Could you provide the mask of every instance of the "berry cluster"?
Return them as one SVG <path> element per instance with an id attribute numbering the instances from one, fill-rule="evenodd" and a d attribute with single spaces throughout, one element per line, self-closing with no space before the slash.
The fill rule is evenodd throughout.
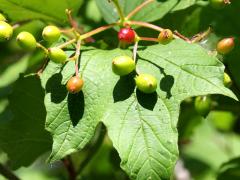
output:
<path id="1" fill-rule="evenodd" d="M 84 83 L 83 79 L 78 74 L 78 63 L 80 52 L 81 40 L 87 39 L 93 35 L 113 27 L 116 26 L 123 26 L 118 33 L 118 38 L 120 43 L 124 48 L 128 45 L 134 44 L 133 57 L 125 56 L 120 56 L 113 59 L 112 64 L 112 70 L 116 75 L 125 76 L 135 71 L 136 74 L 135 81 L 137 89 L 147 94 L 155 92 L 157 88 L 157 80 L 153 75 L 138 72 L 136 61 L 138 44 L 139 41 L 152 41 L 160 43 L 163 45 L 170 43 L 174 38 L 180 38 L 190 43 L 196 42 L 174 32 L 174 33 L 169 29 L 163 29 L 160 27 L 147 23 L 130 21 L 130 18 L 136 11 L 131 12 L 126 18 L 120 16 L 120 21 L 112 25 L 104 26 L 85 34 L 80 34 L 79 29 L 75 28 L 76 23 L 71 16 L 71 11 L 65 10 L 69 18 L 69 21 L 72 26 L 70 30 L 73 34 L 75 38 L 59 46 L 48 48 L 37 42 L 34 36 L 28 32 L 20 32 L 16 38 L 18 44 L 23 50 L 32 51 L 37 48 L 41 48 L 52 62 L 59 64 L 63 64 L 67 61 L 68 57 L 63 48 L 69 45 L 77 42 L 76 47 L 76 55 L 70 59 L 75 60 L 76 75 L 71 78 L 67 83 L 66 87 L 69 92 L 74 94 L 79 92 L 82 90 Z M 60 39 L 62 32 L 57 26 L 49 25 L 42 30 L 42 39 L 49 44 L 52 45 Z M 7 23 L 4 15 L 0 14 L 0 42 L 5 41 L 10 39 L 13 33 L 14 27 Z M 158 38 L 140 37 L 131 27 L 132 24 L 154 29 L 160 32 Z M 231 52 L 235 45 L 233 37 L 223 39 L 218 43 L 216 49 L 219 54 L 225 55 Z M 212 7 L 217 9 L 221 8 L 230 3 L 230 0 L 209 0 Z M 231 79 L 226 73 L 224 76 L 224 83 L 227 87 L 231 85 Z"/>

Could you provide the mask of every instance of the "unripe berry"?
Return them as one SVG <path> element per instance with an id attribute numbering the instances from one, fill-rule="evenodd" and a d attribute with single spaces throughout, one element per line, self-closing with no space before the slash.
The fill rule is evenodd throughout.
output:
<path id="1" fill-rule="evenodd" d="M 227 87 L 231 87 L 232 83 L 232 81 L 230 77 L 227 73 L 224 73 L 224 85 Z"/>
<path id="2" fill-rule="evenodd" d="M 138 75 L 135 79 L 136 85 L 139 90 L 144 93 L 149 94 L 155 92 L 157 88 L 157 81 L 155 77 L 149 74 L 142 74 Z"/>
<path id="3" fill-rule="evenodd" d="M 211 101 L 210 97 L 206 96 L 200 96 L 196 97 L 194 105 L 195 105 L 195 109 L 199 115 L 206 117 L 210 111 L 211 109 Z"/>
<path id="4" fill-rule="evenodd" d="M 6 19 L 4 15 L 0 13 L 0 21 L 6 21 Z"/>
<path id="5" fill-rule="evenodd" d="M 7 23 L 3 21 L 0 21 L 0 42 L 2 42 L 10 39 L 13 33 L 13 29 L 12 26 L 11 26 Z"/>
<path id="6" fill-rule="evenodd" d="M 54 26 L 46 26 L 43 30 L 42 35 L 43 39 L 48 42 L 52 43 L 58 41 L 58 40 L 60 37 L 61 33 L 58 27 Z"/>
<path id="7" fill-rule="evenodd" d="M 234 38 L 232 37 L 230 38 L 225 38 L 218 42 L 217 47 L 217 52 L 223 55 L 227 54 L 233 50 L 235 46 Z"/>
<path id="8" fill-rule="evenodd" d="M 122 42 L 126 44 L 130 44 L 134 43 L 135 39 L 135 31 L 131 28 L 124 28 L 120 29 L 120 30 L 118 34 L 118 38 L 120 42 Z"/>
<path id="9" fill-rule="evenodd" d="M 158 41 L 162 44 L 166 44 L 170 42 L 173 38 L 173 34 L 171 30 L 169 29 L 165 29 L 162 31 L 161 32 L 158 37 Z"/>
<path id="10" fill-rule="evenodd" d="M 54 48 L 49 49 L 49 56 L 50 60 L 51 60 L 56 63 L 63 63 L 61 64 L 65 63 L 65 60 L 66 62 L 67 57 L 66 53 L 61 49 L 56 47 L 52 47 Z"/>
<path id="11" fill-rule="evenodd" d="M 135 63 L 133 59 L 131 57 L 127 56 L 119 56 L 115 58 L 114 58 L 112 62 L 112 70 L 116 75 L 123 76 L 128 74 L 132 72 L 135 68 Z"/>
<path id="12" fill-rule="evenodd" d="M 69 92 L 73 94 L 75 94 L 81 91 L 84 84 L 83 78 L 82 80 L 80 77 L 75 76 L 71 78 L 70 79 L 67 83 L 66 87 Z"/>
<path id="13" fill-rule="evenodd" d="M 19 33 L 16 39 L 17 39 L 17 42 L 22 49 L 28 50 L 30 51 L 35 49 L 37 44 L 35 37 L 30 33 L 28 32 L 22 32 L 20 33 Z"/>

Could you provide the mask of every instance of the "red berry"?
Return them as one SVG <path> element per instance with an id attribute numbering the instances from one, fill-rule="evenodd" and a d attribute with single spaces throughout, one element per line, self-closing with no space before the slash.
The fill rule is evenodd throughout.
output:
<path id="1" fill-rule="evenodd" d="M 133 43 L 135 40 L 135 31 L 131 28 L 124 28 L 120 29 L 120 30 L 118 34 L 118 37 L 119 41 L 124 43 L 129 44 Z"/>
<path id="2" fill-rule="evenodd" d="M 75 94 L 81 91 L 84 84 L 83 78 L 82 80 L 80 77 L 75 76 L 71 78 L 70 78 L 68 82 L 67 83 L 66 87 L 69 92 L 73 94 Z"/>
<path id="3" fill-rule="evenodd" d="M 232 37 L 230 38 L 225 38 L 218 42 L 217 47 L 217 52 L 223 55 L 227 54 L 232 51 L 235 45 L 234 38 Z"/>

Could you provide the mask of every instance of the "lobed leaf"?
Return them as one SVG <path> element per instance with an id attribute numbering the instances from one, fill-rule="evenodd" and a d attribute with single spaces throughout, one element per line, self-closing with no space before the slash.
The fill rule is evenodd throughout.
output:
<path id="1" fill-rule="evenodd" d="M 62 70 L 60 66 L 50 64 L 42 77 L 43 84 L 45 84 L 47 94 L 45 98 L 45 103 L 47 111 L 46 129 L 52 133 L 54 141 L 52 153 L 50 160 L 54 161 L 62 158 L 66 155 L 81 149 L 91 140 L 97 125 L 100 121 L 104 122 L 108 130 L 108 134 L 119 154 L 122 161 L 121 166 L 129 175 L 133 179 L 168 179 L 171 175 L 178 156 L 178 138 L 177 125 L 181 101 L 189 97 L 193 96 L 209 94 L 221 94 L 236 99 L 235 95 L 223 85 L 223 76 L 224 68 L 223 64 L 214 57 L 209 55 L 201 46 L 187 43 L 181 40 L 175 40 L 167 45 L 156 45 L 141 49 L 138 53 L 138 68 L 141 73 L 148 73 L 157 77 L 159 83 L 156 93 L 148 95 L 142 93 L 135 89 L 134 74 L 119 78 L 111 72 L 111 60 L 118 55 L 129 54 L 128 50 L 123 51 L 118 49 L 110 51 L 96 50 L 90 50 L 82 52 L 81 61 L 81 67 L 80 71 L 85 81 L 85 85 L 83 91 L 76 95 L 72 95 L 68 94 L 65 88 L 65 84 L 74 72 L 74 63 L 68 63 Z"/>

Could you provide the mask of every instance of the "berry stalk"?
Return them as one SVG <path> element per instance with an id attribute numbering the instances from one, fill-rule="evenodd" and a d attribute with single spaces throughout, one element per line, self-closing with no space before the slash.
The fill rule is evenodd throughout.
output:
<path id="1" fill-rule="evenodd" d="M 131 12 L 127 15 L 126 19 L 129 19 L 137 13 L 143 8 L 147 5 L 155 1 L 156 0 L 147 0 L 138 6 Z"/>
<path id="2" fill-rule="evenodd" d="M 105 26 L 100 27 L 89 32 L 82 35 L 81 35 L 80 39 L 81 37 L 81 40 L 83 40 L 92 36 L 99 33 L 109 29 L 115 26 L 119 25 L 119 23 L 112 23 L 114 24 L 110 24 Z"/>
<path id="3" fill-rule="evenodd" d="M 120 18 L 120 22 L 123 23 L 125 21 L 125 17 L 121 7 L 120 6 L 119 1 L 117 0 L 112 0 L 112 1 L 114 4 L 116 8 Z"/>
<path id="4" fill-rule="evenodd" d="M 74 58 L 75 60 L 75 74 L 78 78 L 79 74 L 79 61 L 81 46 L 81 39 L 79 38 L 77 42 L 76 51 Z"/>

